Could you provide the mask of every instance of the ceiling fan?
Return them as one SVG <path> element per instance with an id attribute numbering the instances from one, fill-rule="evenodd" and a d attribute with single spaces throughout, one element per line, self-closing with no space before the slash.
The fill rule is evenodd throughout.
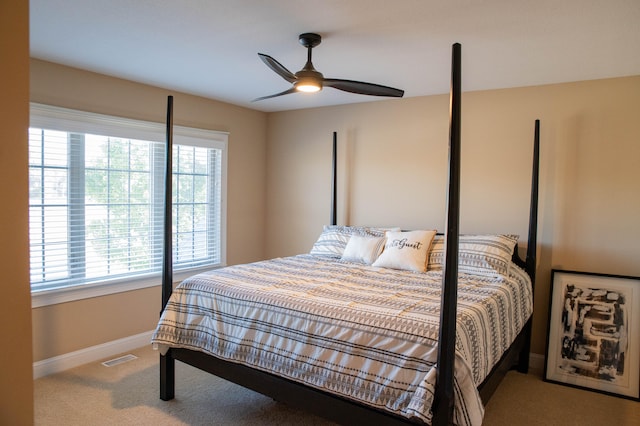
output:
<path id="1" fill-rule="evenodd" d="M 257 53 L 261 60 L 272 70 L 294 86 L 282 92 L 276 94 L 260 97 L 252 100 L 252 102 L 263 100 L 296 92 L 316 92 L 322 90 L 323 87 L 331 87 L 340 90 L 353 93 L 366 95 L 392 97 L 402 97 L 405 91 L 376 84 L 357 81 L 340 79 L 324 78 L 323 74 L 316 70 L 311 61 L 313 48 L 321 43 L 321 36 L 314 33 L 304 33 L 299 36 L 299 41 L 303 46 L 307 48 L 307 61 L 303 68 L 294 74 L 269 55 Z"/>

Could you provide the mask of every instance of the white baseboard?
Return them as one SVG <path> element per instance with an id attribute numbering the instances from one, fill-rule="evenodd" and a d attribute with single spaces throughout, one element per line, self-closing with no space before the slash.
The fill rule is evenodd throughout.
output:
<path id="1" fill-rule="evenodd" d="M 153 330 L 105 343 L 43 360 L 39 361 L 33 363 L 33 374 L 34 380 L 45 376 L 66 370 L 128 351 L 139 348 L 145 345 L 150 345 Z"/>

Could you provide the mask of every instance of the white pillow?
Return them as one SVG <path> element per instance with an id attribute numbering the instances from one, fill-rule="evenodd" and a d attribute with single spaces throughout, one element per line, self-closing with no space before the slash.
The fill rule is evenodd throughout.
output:
<path id="1" fill-rule="evenodd" d="M 384 237 L 384 231 L 379 231 L 368 227 L 352 226 L 326 225 L 317 240 L 314 244 L 310 252 L 311 255 L 336 258 L 341 258 L 348 242 L 352 235 Z"/>
<path id="2" fill-rule="evenodd" d="M 344 260 L 371 265 L 378 257 L 382 251 L 386 240 L 384 237 L 372 237 L 356 235 L 352 235 L 347 244 L 341 259 Z"/>
<path id="3" fill-rule="evenodd" d="M 415 271 L 418 272 L 426 272 L 426 266 L 427 256 L 432 240 L 436 233 L 435 230 L 420 230 L 416 231 L 396 232 L 386 232 L 386 238 L 387 240 L 383 252 L 373 264 L 372 266 Z"/>

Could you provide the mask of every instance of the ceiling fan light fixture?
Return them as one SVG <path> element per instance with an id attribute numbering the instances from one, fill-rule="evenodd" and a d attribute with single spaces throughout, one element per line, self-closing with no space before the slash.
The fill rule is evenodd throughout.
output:
<path id="1" fill-rule="evenodd" d="M 322 88 L 322 84 L 316 79 L 312 77 L 303 77 L 298 79 L 298 80 L 295 84 L 295 90 L 308 93 L 314 93 L 320 91 Z"/>
<path id="2" fill-rule="evenodd" d="M 307 48 L 307 61 L 302 69 L 294 74 L 272 57 L 265 54 L 257 53 L 261 60 L 273 71 L 293 86 L 282 92 L 271 95 L 260 97 L 252 101 L 258 101 L 272 98 L 296 92 L 314 93 L 322 90 L 324 86 L 347 92 L 358 94 L 375 96 L 396 97 L 401 97 L 405 94 L 403 90 L 393 88 L 376 84 L 357 81 L 331 78 L 326 80 L 322 73 L 318 72 L 314 67 L 312 63 L 312 49 L 321 42 L 321 36 L 314 33 L 304 33 L 299 36 L 299 41 L 303 46 Z"/>

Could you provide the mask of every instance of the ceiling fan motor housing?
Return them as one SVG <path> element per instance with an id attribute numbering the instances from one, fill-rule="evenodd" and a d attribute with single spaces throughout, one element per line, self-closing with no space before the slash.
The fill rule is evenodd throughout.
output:
<path id="1" fill-rule="evenodd" d="M 304 33 L 299 35 L 299 41 L 301 45 L 308 48 L 312 48 L 320 44 L 322 39 L 320 35 L 315 33 Z"/>

